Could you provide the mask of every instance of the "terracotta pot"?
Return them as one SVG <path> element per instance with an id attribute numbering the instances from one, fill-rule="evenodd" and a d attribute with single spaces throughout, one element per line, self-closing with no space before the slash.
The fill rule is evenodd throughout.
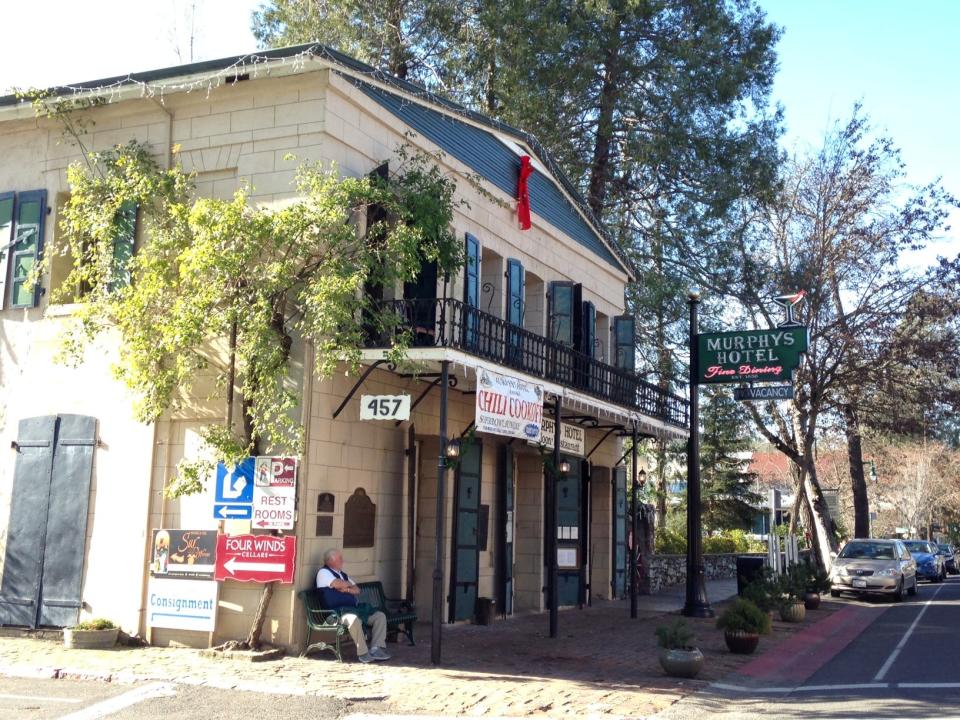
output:
<path id="1" fill-rule="evenodd" d="M 659 660 L 662 667 L 667 674 L 675 677 L 688 678 L 695 678 L 702 668 L 704 657 L 699 649 L 670 649 L 660 648 Z"/>
<path id="2" fill-rule="evenodd" d="M 724 636 L 727 647 L 733 654 L 752 654 L 757 648 L 760 638 L 759 633 L 751 633 L 743 631 L 725 631 Z"/>
<path id="3" fill-rule="evenodd" d="M 101 649 L 112 648 L 117 642 L 119 628 L 113 628 L 101 630 L 82 630 L 66 628 L 63 633 L 64 646 L 69 649 Z"/>
<path id="4" fill-rule="evenodd" d="M 780 616 L 783 621 L 788 622 L 798 623 L 803 621 L 805 617 L 806 609 L 803 601 L 798 600 L 780 607 Z"/>
<path id="5" fill-rule="evenodd" d="M 821 598 L 818 592 L 807 592 L 804 597 L 804 605 L 807 610 L 814 610 L 818 609 L 821 603 Z"/>

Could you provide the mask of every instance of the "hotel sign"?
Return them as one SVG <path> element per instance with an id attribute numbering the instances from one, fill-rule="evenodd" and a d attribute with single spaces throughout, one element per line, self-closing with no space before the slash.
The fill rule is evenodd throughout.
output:
<path id="1" fill-rule="evenodd" d="M 561 423 L 560 446 L 561 453 L 583 457 L 585 453 L 585 429 L 579 426 Z M 533 445 L 539 445 L 545 448 L 552 449 L 554 445 L 555 435 L 555 423 L 553 419 L 545 417 L 542 420 L 540 439 L 528 441 Z"/>
<path id="2" fill-rule="evenodd" d="M 698 362 L 694 382 L 698 384 L 715 383 L 768 382 L 791 380 L 793 371 L 800 365 L 800 356 L 807 351 L 808 341 L 807 329 L 804 325 L 761 330 L 698 334 Z"/>

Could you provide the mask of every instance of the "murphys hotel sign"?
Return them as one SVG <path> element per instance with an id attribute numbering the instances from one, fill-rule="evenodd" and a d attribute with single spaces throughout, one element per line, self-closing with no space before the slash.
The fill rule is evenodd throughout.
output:
<path id="1" fill-rule="evenodd" d="M 716 383 L 764 382 L 790 380 L 794 369 L 799 366 L 801 355 L 807 351 L 808 339 L 807 327 L 796 326 L 760 330 L 698 334 L 697 383 Z"/>

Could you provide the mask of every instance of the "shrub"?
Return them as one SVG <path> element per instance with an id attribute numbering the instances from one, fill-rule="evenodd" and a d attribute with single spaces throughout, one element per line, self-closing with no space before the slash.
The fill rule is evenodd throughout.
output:
<path id="1" fill-rule="evenodd" d="M 770 567 L 763 567 L 759 578 L 747 584 L 743 589 L 742 597 L 750 601 L 764 612 L 768 612 L 779 607 L 781 596 L 780 583 Z"/>
<path id="2" fill-rule="evenodd" d="M 655 552 L 665 554 L 685 554 L 687 550 L 687 543 L 686 538 L 682 533 L 665 528 L 661 528 L 656 531 L 655 538 Z"/>
<path id="3" fill-rule="evenodd" d="M 655 631 L 658 639 L 658 644 L 661 648 L 668 649 L 692 649 L 695 638 L 694 634 L 682 617 L 668 625 L 657 627 Z"/>
<path id="4" fill-rule="evenodd" d="M 829 575 L 824 569 L 818 567 L 816 568 L 811 568 L 808 576 L 807 589 L 808 592 L 821 593 L 827 592 L 831 589 L 832 585 Z"/>
<path id="5" fill-rule="evenodd" d="M 765 634 L 770 633 L 771 623 L 769 614 L 761 609 L 753 602 L 744 598 L 736 598 L 734 602 L 721 614 L 716 623 L 717 628 L 725 631 Z"/>
<path id="6" fill-rule="evenodd" d="M 84 621 L 77 624 L 74 629 L 81 630 L 103 630 L 116 628 L 115 624 L 109 620 L 102 618 L 97 618 L 85 621 Z"/>
<path id="7" fill-rule="evenodd" d="M 729 553 L 735 553 L 739 551 L 736 540 L 730 537 L 726 537 L 722 535 L 716 536 L 709 536 L 704 539 L 703 546 L 703 552 L 708 554 Z"/>

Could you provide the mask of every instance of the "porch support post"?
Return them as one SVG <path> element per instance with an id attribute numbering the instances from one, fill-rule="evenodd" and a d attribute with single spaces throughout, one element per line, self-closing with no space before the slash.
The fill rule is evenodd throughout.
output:
<path id="1" fill-rule="evenodd" d="M 715 616 L 707 596 L 705 584 L 705 573 L 702 550 L 700 462 L 699 393 L 698 306 L 700 299 L 699 291 L 691 291 L 688 300 L 690 309 L 689 350 L 690 356 L 690 381 L 689 386 L 690 408 L 690 431 L 688 447 L 687 524 L 686 598 L 682 614 L 686 616 L 706 618 Z"/>
<path id="2" fill-rule="evenodd" d="M 552 472 L 548 473 L 549 478 L 547 492 L 548 509 L 547 516 L 547 551 L 549 615 L 549 636 L 555 639 L 558 635 L 558 579 L 557 556 L 558 504 L 557 482 L 559 475 L 560 461 L 561 416 L 562 408 L 561 399 L 559 395 L 555 396 L 554 412 L 554 419 L 555 431 L 553 453 L 553 465 Z"/>
<path id="3" fill-rule="evenodd" d="M 434 560 L 431 629 L 431 661 L 435 666 L 441 663 L 441 655 L 443 598 L 443 548 L 445 525 L 445 507 L 444 494 L 447 465 L 447 416 L 449 377 L 449 361 L 441 361 L 439 443 L 436 507 L 435 555 Z"/>
<path id="4" fill-rule="evenodd" d="M 636 421 L 632 425 L 631 469 L 632 481 L 631 512 L 631 537 L 632 541 L 630 547 L 630 619 L 636 619 L 638 615 L 638 593 L 637 560 L 638 550 L 640 546 L 638 535 L 638 435 Z"/>

